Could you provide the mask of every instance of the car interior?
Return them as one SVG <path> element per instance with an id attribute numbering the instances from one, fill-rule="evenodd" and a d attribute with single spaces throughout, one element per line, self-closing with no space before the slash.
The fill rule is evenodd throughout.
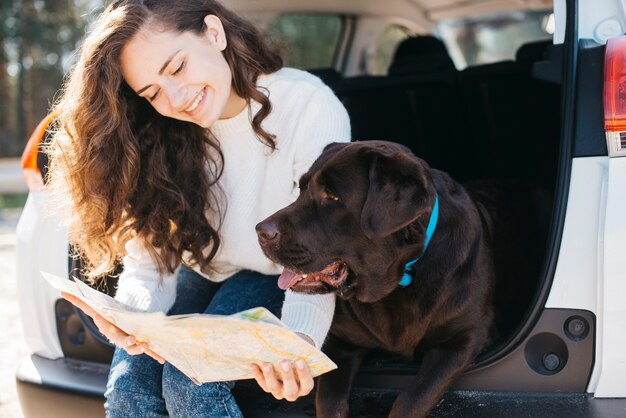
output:
<path id="1" fill-rule="evenodd" d="M 551 195 L 554 191 L 558 153 L 560 122 L 559 114 L 560 88 L 557 84 L 537 78 L 533 73 L 533 63 L 543 62 L 552 42 L 544 41 L 523 45 L 516 54 L 516 60 L 476 66 L 460 71 L 456 70 L 442 42 L 431 36 L 411 37 L 400 44 L 390 68 L 388 76 L 365 76 L 349 78 L 334 77 L 326 80 L 343 102 L 350 115 L 354 140 L 384 139 L 404 144 L 433 167 L 448 172 L 455 180 L 463 182 L 481 179 L 526 181 L 542 188 Z M 507 318 L 502 325 L 502 335 L 512 332 L 531 302 L 533 291 L 539 279 L 541 257 L 537 257 L 524 280 L 525 284 L 514 305 L 507 302 L 502 308 Z M 505 280 L 518 280 L 509 270 L 500 277 Z M 543 207 L 544 214 L 549 216 L 550 207 Z M 547 228 L 550 220 L 545 219 L 542 227 Z"/>
<path id="2" fill-rule="evenodd" d="M 457 71 L 442 42 L 433 36 L 410 37 L 400 44 L 386 76 L 361 76 L 345 78 L 327 69 L 315 71 L 335 92 L 345 105 L 350 116 L 354 140 L 388 140 L 404 144 L 435 168 L 448 172 L 456 181 L 465 182 L 480 180 L 524 181 L 545 191 L 541 204 L 542 220 L 539 235 L 544 241 L 537 242 L 534 255 L 521 271 L 510 266 L 501 266 L 498 282 L 515 296 L 495 298 L 499 314 L 499 337 L 492 349 L 516 332 L 533 302 L 539 284 L 556 180 L 560 132 L 560 84 L 542 79 L 533 71 L 536 63 L 546 63 L 553 47 L 551 41 L 540 41 L 526 44 L 519 48 L 514 60 L 476 66 Z"/>

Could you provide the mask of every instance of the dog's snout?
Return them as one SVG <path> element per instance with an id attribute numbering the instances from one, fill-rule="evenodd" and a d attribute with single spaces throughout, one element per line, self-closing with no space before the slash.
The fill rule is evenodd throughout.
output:
<path id="1" fill-rule="evenodd" d="M 261 243 L 275 241 L 280 237 L 280 232 L 277 223 L 273 221 L 264 221 L 257 224 L 256 229 L 259 239 Z"/>

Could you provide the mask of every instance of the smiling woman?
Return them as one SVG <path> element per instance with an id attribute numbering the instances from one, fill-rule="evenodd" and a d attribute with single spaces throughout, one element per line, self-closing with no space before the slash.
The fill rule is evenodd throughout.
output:
<path id="1" fill-rule="evenodd" d="M 239 96 L 231 87 L 231 72 L 228 64 L 222 53 L 228 45 L 221 20 L 212 14 L 203 19 L 207 29 L 202 33 L 185 32 L 179 33 L 166 31 L 159 27 L 145 26 L 128 43 L 122 50 L 120 62 L 123 76 L 130 87 L 139 95 L 148 99 L 156 110 L 162 115 L 195 123 L 200 126 L 208 128 L 218 119 L 232 118 L 242 111 L 246 105 L 246 100 Z"/>
<path id="2" fill-rule="evenodd" d="M 254 100 L 262 107 L 250 122 L 257 136 L 273 149 L 275 144 L 272 136 L 261 127 L 261 122 L 271 110 L 269 99 L 257 89 L 255 83 L 259 74 L 277 71 L 283 65 L 279 55 L 263 43 L 261 36 L 252 26 L 214 2 L 199 16 L 191 18 L 186 8 L 157 2 L 149 9 L 138 2 L 115 2 L 97 21 L 92 35 L 85 40 L 81 56 L 56 107 L 63 129 L 56 135 L 52 151 L 51 188 L 60 190 L 60 203 L 67 202 L 64 187 L 69 179 L 74 204 L 66 210 L 70 220 L 69 236 L 86 255 L 92 276 L 98 276 L 114 268 L 116 254 L 124 254 L 124 246 L 134 232 L 149 239 L 159 253 L 153 253 L 161 271 L 173 272 L 181 260 L 182 251 L 187 249 L 205 272 L 219 245 L 219 237 L 204 215 L 206 209 L 219 213 L 217 197 L 210 186 L 219 178 L 222 168 L 222 155 L 215 138 L 203 130 L 220 117 L 232 95 L 242 111 L 243 104 Z M 216 96 L 209 106 L 203 106 L 204 119 L 200 124 L 190 112 L 185 112 L 203 86 L 210 86 Z M 229 47 L 222 53 L 211 43 L 216 26 L 227 43 L 223 26 L 228 28 Z M 185 74 L 173 74 L 181 65 L 184 54 L 190 62 Z M 147 86 L 149 91 L 141 93 L 152 100 L 153 107 L 136 94 Z M 167 225 L 176 227 L 175 240 L 170 239 Z M 144 188 L 142 195 L 132 195 L 138 183 Z M 167 162 L 175 155 L 180 157 L 179 163 Z M 211 10 L 223 18 L 211 17 Z M 211 29 L 206 26 L 205 19 L 215 27 Z M 164 97 L 158 97 L 159 91 L 164 89 Z M 212 68 L 220 62 L 219 71 Z"/>
<path id="3" fill-rule="evenodd" d="M 270 213 L 294 200 L 298 192 L 297 181 L 328 143 L 350 140 L 350 127 L 346 110 L 328 87 L 310 73 L 282 67 L 282 58 L 257 28 L 214 1 L 119 0 L 106 8 L 85 40 L 78 61 L 53 112 L 59 115 L 59 127 L 47 152 L 50 157 L 49 187 L 68 222 L 69 239 L 86 263 L 86 274 L 94 279 L 112 270 L 121 259 L 124 266 L 116 291 L 117 300 L 140 310 L 177 314 L 198 312 L 226 315 L 261 305 L 281 316 L 285 323 L 309 342 L 320 347 L 330 326 L 335 303 L 334 295 L 298 295 L 275 286 L 280 268 L 261 253 L 253 226 Z M 189 415 L 202 416 L 242 416 L 231 392 L 233 382 L 218 382 L 197 386 L 153 351 L 148 343 L 136 340 L 96 313 L 88 311 L 101 333 L 117 345 L 105 394 L 107 416 Z M 259 385 L 278 399 L 294 400 L 312 391 L 314 382 L 305 361 L 287 361 L 249 365 Z"/>

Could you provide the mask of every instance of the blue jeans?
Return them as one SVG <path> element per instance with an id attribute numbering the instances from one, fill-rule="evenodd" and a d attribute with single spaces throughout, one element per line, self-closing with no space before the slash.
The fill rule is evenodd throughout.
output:
<path id="1" fill-rule="evenodd" d="M 146 355 L 128 355 L 124 349 L 117 347 L 115 351 L 107 384 L 105 408 L 107 417 L 143 418 L 162 417 L 239 417 L 243 416 L 231 392 L 235 382 L 224 382 L 208 383 L 198 386 L 169 363 L 161 365 Z M 177 286 L 177 299 L 167 315 L 203 312 L 209 314 L 227 315 L 258 306 L 263 306 L 278 316 L 284 299 L 284 292 L 277 287 L 277 276 L 266 276 L 252 271 L 242 271 L 222 283 L 210 282 L 191 270 L 183 267 L 179 272 Z"/>

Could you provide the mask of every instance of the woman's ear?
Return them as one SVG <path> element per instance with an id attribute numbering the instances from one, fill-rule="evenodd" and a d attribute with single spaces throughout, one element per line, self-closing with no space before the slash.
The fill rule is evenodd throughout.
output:
<path id="1" fill-rule="evenodd" d="M 227 47 L 227 42 L 225 32 L 221 20 L 215 15 L 208 15 L 204 17 L 205 31 L 205 35 L 211 43 L 217 46 L 220 51 L 222 51 Z"/>

